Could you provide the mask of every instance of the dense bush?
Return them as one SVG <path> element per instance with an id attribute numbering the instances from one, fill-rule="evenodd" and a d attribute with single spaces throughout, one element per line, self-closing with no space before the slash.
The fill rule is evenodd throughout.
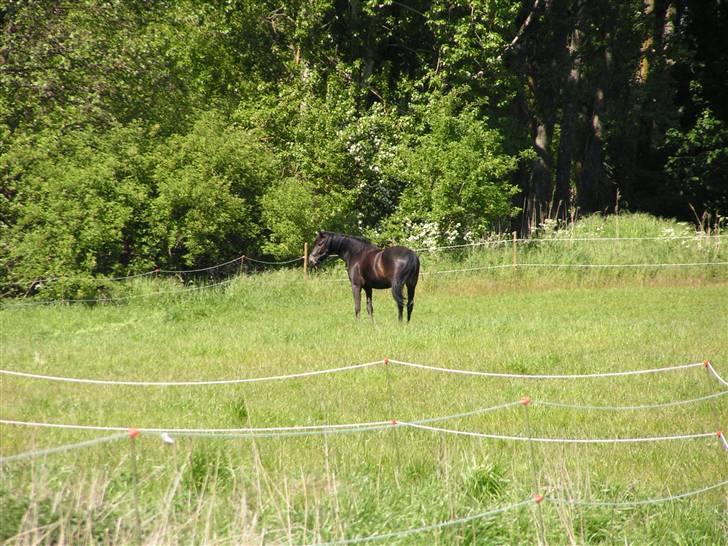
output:
<path id="1" fill-rule="evenodd" d="M 672 9 L 655 9 L 638 3 L 539 3 L 505 0 L 490 2 L 313 2 L 254 0 L 157 2 L 110 0 L 59 2 L 9 0 L 0 7 L 0 284 L 4 294 L 26 293 L 41 278 L 127 275 L 157 266 L 178 269 L 202 267 L 246 254 L 288 259 L 300 255 L 302 244 L 321 228 L 366 235 L 377 242 L 410 242 L 419 246 L 475 240 L 492 230 L 529 232 L 545 221 L 610 210 L 616 205 L 691 218 L 690 208 L 720 217 L 728 206 L 725 185 L 726 164 L 725 47 L 712 37 L 725 34 L 725 6 L 694 6 L 693 0 L 680 0 Z M 68 293 L 93 293 L 78 283 Z"/>
<path id="2" fill-rule="evenodd" d="M 448 96 L 436 97 L 433 103 L 423 106 L 416 113 L 419 122 L 417 132 L 397 148 L 397 155 L 389 166 L 392 176 L 400 177 L 404 187 L 398 209 L 385 223 L 383 237 L 392 240 L 407 240 L 421 244 L 448 243 L 476 240 L 492 229 L 497 220 L 510 218 L 515 212 L 510 200 L 518 191 L 510 181 L 510 176 L 516 167 L 517 160 L 503 151 L 502 134 L 494 129 L 471 108 L 464 107 L 454 92 Z"/>

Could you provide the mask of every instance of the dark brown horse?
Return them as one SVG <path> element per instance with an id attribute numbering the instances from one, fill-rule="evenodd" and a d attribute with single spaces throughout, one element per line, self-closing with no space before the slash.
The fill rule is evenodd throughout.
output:
<path id="1" fill-rule="evenodd" d="M 407 286 L 407 321 L 409 322 L 414 305 L 415 290 L 419 275 L 419 259 L 415 252 L 405 247 L 397 246 L 381 249 L 360 238 L 329 232 L 319 231 L 308 259 L 311 266 L 315 266 L 329 254 L 336 254 L 346 263 L 354 297 L 355 315 L 359 318 L 361 303 L 361 289 L 363 288 L 366 294 L 368 315 L 373 316 L 372 290 L 390 288 L 398 307 L 398 318 L 402 321 L 404 304 L 403 287 Z"/>

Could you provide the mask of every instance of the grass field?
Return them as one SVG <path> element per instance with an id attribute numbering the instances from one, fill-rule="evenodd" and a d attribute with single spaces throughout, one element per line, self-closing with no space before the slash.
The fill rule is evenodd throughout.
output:
<path id="1" fill-rule="evenodd" d="M 623 505 L 695 491 L 728 478 L 728 455 L 716 436 L 649 443 L 547 444 L 457 436 L 399 426 L 380 431 L 268 438 L 176 436 L 171 446 L 152 434 L 0 465 L 0 539 L 8 543 L 293 544 L 339 541 L 402 531 L 492 511 L 544 493 L 548 500 L 420 533 L 382 538 L 385 544 L 597 544 L 726 544 L 728 500 L 726 486 L 684 499 L 650 504 Z M 138 281 L 126 290 L 137 297 L 119 304 L 7 307 L 0 310 L 1 368 L 69 377 L 150 381 L 186 381 L 279 375 L 391 359 L 459 369 L 530 374 L 584 374 L 647 369 L 711 360 L 722 377 L 728 378 L 728 271 L 727 267 L 542 270 L 480 270 L 443 274 L 438 271 L 479 267 L 512 260 L 511 247 L 423 257 L 423 274 L 411 325 L 397 324 L 395 306 L 387 291 L 374 292 L 375 319 L 354 321 L 351 294 L 340 267 L 329 268 L 304 281 L 298 269 L 243 276 L 220 288 L 154 296 L 153 291 L 175 289 L 174 281 Z M 451 375 L 390 364 L 301 379 L 237 385 L 154 387 L 82 385 L 0 375 L 0 417 L 11 420 L 156 428 L 236 428 L 350 423 L 389 420 L 409 421 L 461 413 L 531 397 L 534 403 L 437 423 L 442 428 L 523 436 L 573 438 L 627 438 L 728 430 L 728 397 L 656 409 L 604 411 L 548 407 L 538 401 L 580 405 L 633 406 L 692 399 L 720 392 L 722 386 L 701 367 L 650 375 L 572 380 L 529 380 Z M 593 243 L 569 250 L 519 249 L 518 260 L 563 263 L 726 261 L 725 244 L 684 245 L 678 240 L 672 248 L 648 240 L 625 250 L 615 244 Z M 96 438 L 106 433 L 0 425 L 0 456 Z M 563 500 L 618 503 L 613 505 L 568 504 Z"/>

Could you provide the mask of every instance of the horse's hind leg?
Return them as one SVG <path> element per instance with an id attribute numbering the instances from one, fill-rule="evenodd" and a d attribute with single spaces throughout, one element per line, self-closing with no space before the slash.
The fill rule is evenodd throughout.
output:
<path id="1" fill-rule="evenodd" d="M 402 321 L 403 317 L 404 302 L 403 293 L 402 289 L 403 287 L 401 283 L 397 284 L 392 284 L 392 294 L 397 304 L 398 310 L 398 317 L 399 321 Z"/>
<path id="2" fill-rule="evenodd" d="M 412 312 L 414 307 L 414 299 L 415 295 L 416 283 L 407 283 L 407 293 L 408 297 L 407 306 L 407 322 L 409 322 L 411 317 Z"/>

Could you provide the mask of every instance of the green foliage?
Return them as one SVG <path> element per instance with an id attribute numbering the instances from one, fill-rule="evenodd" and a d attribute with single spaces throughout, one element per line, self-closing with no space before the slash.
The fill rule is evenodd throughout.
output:
<path id="1" fill-rule="evenodd" d="M 717 118 L 711 110 L 706 108 L 698 118 L 694 126 L 687 132 L 672 130 L 668 132 L 667 146 L 673 150 L 666 163 L 665 167 L 668 174 L 674 191 L 678 192 L 690 204 L 699 210 L 702 206 L 709 211 L 725 214 L 728 209 L 728 134 L 728 125 Z"/>
<path id="2" fill-rule="evenodd" d="M 493 228 L 498 220 L 510 218 L 516 212 L 510 202 L 517 189 L 509 182 L 509 176 L 515 169 L 517 162 L 515 157 L 504 154 L 501 134 L 480 118 L 474 108 L 462 107 L 456 94 L 451 94 L 437 99 L 418 112 L 421 124 L 418 135 L 399 148 L 397 158 L 392 167 L 406 182 L 399 208 L 385 227 L 385 235 L 396 240 L 409 240 L 423 244 L 470 241 L 477 239 Z"/>
<path id="3" fill-rule="evenodd" d="M 207 266 L 245 254 L 291 259 L 320 228 L 366 235 L 379 243 L 409 242 L 417 246 L 468 241 L 513 228 L 518 205 L 537 224 L 554 209 L 546 201 L 567 202 L 570 179 L 580 206 L 602 211 L 620 188 L 623 204 L 689 217 L 688 207 L 725 213 L 726 115 L 722 72 L 724 49 L 709 37 L 723 35 L 723 6 L 698 11 L 689 0 L 661 9 L 647 9 L 641 4 L 528 3 L 512 0 L 380 2 L 214 0 L 169 2 L 106 0 L 55 2 L 10 0 L 0 8 L 0 281 L 3 294 L 35 293 L 89 297 L 111 293 L 103 278 L 148 270 L 155 265 L 181 269 Z M 66 277 L 63 288 L 39 287 L 37 278 Z"/>
<path id="4" fill-rule="evenodd" d="M 316 229 L 351 230 L 354 223 L 352 205 L 355 195 L 354 182 L 349 175 L 352 163 L 345 146 L 343 130 L 354 117 L 353 99 L 333 80 L 326 87 L 330 90 L 322 100 L 306 88 L 290 89 L 286 95 L 289 125 L 284 135 L 277 134 L 279 144 L 283 149 L 279 151 L 287 175 L 269 186 L 262 201 L 264 226 L 269 234 L 261 249 L 277 257 L 289 257 L 301 254 L 304 241 L 311 240 Z"/>
<path id="5" fill-rule="evenodd" d="M 15 140 L 0 160 L 5 178 L 14 189 L 14 195 L 4 215 L 12 217 L 9 223 L 3 226 L 3 244 L 0 248 L 0 258 L 8 275 L 7 281 L 27 282 L 33 279 L 89 273 L 120 274 L 136 257 L 132 245 L 132 226 L 141 223 L 148 190 L 143 184 L 147 171 L 144 155 L 145 133 L 136 127 L 110 129 L 101 135 L 91 130 L 76 130 L 65 134 L 47 130 L 28 138 Z"/>
<path id="6" fill-rule="evenodd" d="M 0 114 L 12 129 L 38 130 L 48 126 L 63 127 L 89 125 L 108 127 L 115 122 L 125 123 L 137 119 L 150 119 L 169 126 L 179 120 L 180 107 L 185 103 L 181 79 L 177 79 L 167 63 L 160 43 L 156 38 L 155 22 L 164 6 L 144 2 L 115 0 L 108 2 L 93 0 L 71 3 L 48 2 L 34 0 L 27 2 L 12 1 L 7 9 L 9 17 L 3 36 L 3 68 L 0 72 L 0 96 L 10 98 L 8 108 Z"/>
<path id="7" fill-rule="evenodd" d="M 259 200 L 265 188 L 269 186 L 277 171 L 277 160 L 264 142 L 259 132 L 229 124 L 225 118 L 216 112 L 202 114 L 188 134 L 171 137 L 155 150 L 154 159 L 156 164 L 153 175 L 155 194 L 149 202 L 150 231 L 144 243 L 145 253 L 173 266 L 194 266 L 215 263 L 243 254 L 252 246 L 259 231 L 260 217 Z"/>

